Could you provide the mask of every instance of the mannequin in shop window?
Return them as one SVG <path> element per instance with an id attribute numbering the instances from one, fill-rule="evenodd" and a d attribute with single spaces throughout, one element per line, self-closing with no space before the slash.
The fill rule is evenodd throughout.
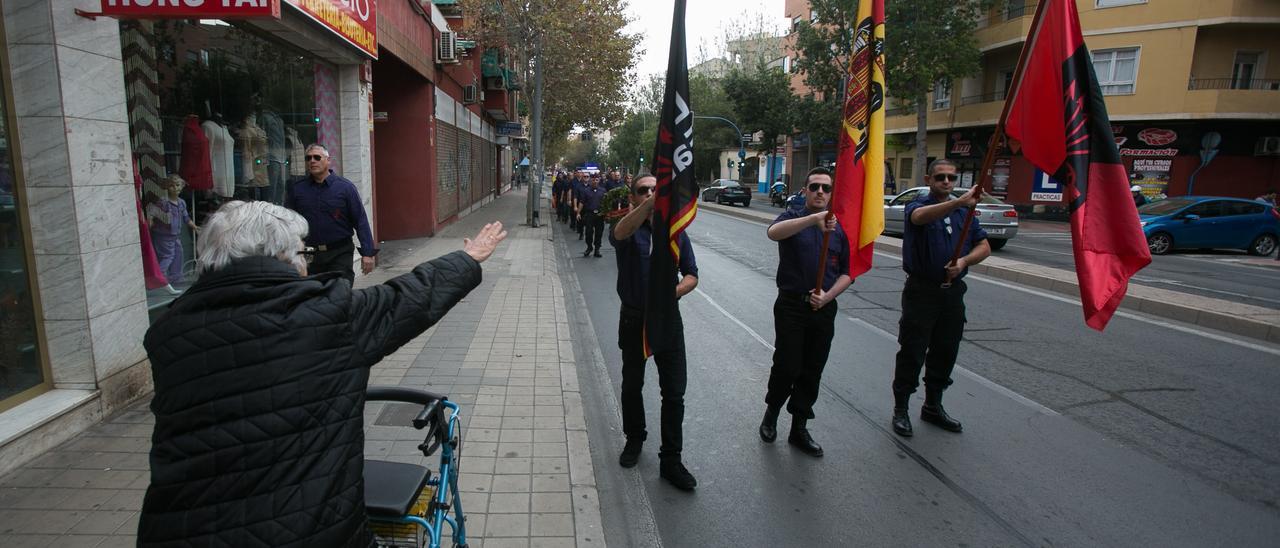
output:
<path id="1" fill-rule="evenodd" d="M 213 184 L 213 192 L 221 199 L 233 198 L 235 191 L 235 165 L 233 152 L 234 148 L 234 141 L 224 122 L 220 113 L 214 113 L 201 124 L 201 128 L 208 142 Z"/>
<path id="2" fill-rule="evenodd" d="M 242 168 L 244 172 L 245 184 L 252 189 L 254 200 L 272 201 L 270 182 L 268 174 L 269 159 L 268 138 L 267 132 L 260 126 L 256 113 L 261 111 L 261 96 L 256 92 L 250 97 L 255 111 L 247 114 L 243 121 L 240 133 L 240 144 L 242 148 Z"/>
<path id="3" fill-rule="evenodd" d="M 194 233 L 198 233 L 198 228 L 190 217 L 186 203 L 180 196 L 186 182 L 179 176 L 171 175 L 160 183 L 166 195 L 159 200 L 147 206 L 146 211 L 151 230 L 152 241 L 156 256 L 164 275 L 171 284 L 181 283 L 184 279 L 183 269 L 184 253 L 182 242 L 182 227 L 189 227 Z"/>

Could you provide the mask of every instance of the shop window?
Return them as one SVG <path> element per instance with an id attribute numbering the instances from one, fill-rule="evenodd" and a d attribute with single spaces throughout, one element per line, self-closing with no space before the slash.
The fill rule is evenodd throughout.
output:
<path id="1" fill-rule="evenodd" d="M 1136 85 L 1136 75 L 1138 68 L 1138 48 L 1125 48 L 1121 49 L 1101 50 L 1092 52 L 1093 66 L 1101 89 L 1104 95 L 1122 95 L 1135 93 Z"/>
<path id="2" fill-rule="evenodd" d="M 122 21 L 120 22 L 127 99 L 141 229 L 150 236 L 142 245 L 148 297 L 153 310 L 190 285 L 197 275 L 194 237 L 187 220 L 199 225 L 222 204 L 232 200 L 260 200 L 284 204 L 289 182 L 307 176 L 304 146 L 318 142 L 329 148 L 331 168 L 340 173 L 335 69 L 307 53 L 237 24 L 213 20 Z"/>
<path id="3" fill-rule="evenodd" d="M 6 91 L 0 88 L 0 411 L 10 408 L 49 388 L 48 376 L 39 355 L 34 304 L 30 281 L 31 258 L 25 245 L 20 214 L 21 209 L 18 174 L 15 168 L 17 155 L 11 147 L 16 137 L 9 132 Z M 0 71 L 9 71 L 8 66 L 0 66 Z"/>

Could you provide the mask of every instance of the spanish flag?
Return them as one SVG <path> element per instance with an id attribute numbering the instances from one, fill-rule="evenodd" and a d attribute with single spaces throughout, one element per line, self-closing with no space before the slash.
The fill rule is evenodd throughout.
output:
<path id="1" fill-rule="evenodd" d="M 839 137 L 839 152 L 830 209 L 844 229 L 851 251 L 848 276 L 855 278 L 871 269 L 874 242 L 884 229 L 883 203 L 885 152 L 885 130 L 884 0 L 859 0 L 857 20 L 844 100 L 842 128 Z"/>

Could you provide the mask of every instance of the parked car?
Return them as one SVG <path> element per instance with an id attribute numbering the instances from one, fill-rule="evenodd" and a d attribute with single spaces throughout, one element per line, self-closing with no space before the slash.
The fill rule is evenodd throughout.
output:
<path id="1" fill-rule="evenodd" d="M 984 194 L 977 208 L 977 219 L 988 235 L 988 240 L 993 250 L 999 250 L 1011 239 L 1016 236 L 1019 224 L 1018 215 L 1014 207 L 993 196 Z M 921 186 L 909 189 L 891 198 L 887 198 L 884 208 L 885 222 L 884 234 L 902 235 L 904 230 L 904 218 L 905 206 L 930 191 L 928 187 Z M 957 197 L 963 196 L 970 189 L 964 188 L 952 189 L 952 196 Z"/>
<path id="2" fill-rule="evenodd" d="M 1176 249 L 1223 248 L 1244 250 L 1253 255 L 1268 255 L 1275 251 L 1280 237 L 1280 213 L 1273 207 L 1258 201 L 1214 196 L 1180 196 L 1151 203 L 1138 208 L 1138 214 L 1152 254 L 1164 254 Z"/>
<path id="3" fill-rule="evenodd" d="M 736 181 L 727 179 L 718 179 L 711 186 L 704 189 L 701 194 L 703 201 L 714 201 L 717 203 L 741 203 L 745 206 L 749 206 L 751 197 L 748 189 Z"/>

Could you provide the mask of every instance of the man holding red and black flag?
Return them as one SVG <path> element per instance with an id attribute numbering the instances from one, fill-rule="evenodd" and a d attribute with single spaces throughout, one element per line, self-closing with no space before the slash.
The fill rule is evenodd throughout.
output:
<path id="1" fill-rule="evenodd" d="M 622 410 L 626 443 L 618 461 L 622 467 L 636 466 L 646 436 L 642 392 L 645 364 L 652 355 L 657 366 L 662 401 L 661 410 L 662 442 L 660 449 L 660 476 L 681 490 L 693 490 L 698 483 L 682 463 L 684 400 L 687 372 L 682 320 L 676 299 L 693 290 L 698 283 L 697 268 L 689 238 L 684 232 L 695 216 L 697 188 L 692 169 L 692 131 L 693 114 L 688 101 L 688 79 L 685 40 L 685 0 L 676 0 L 665 92 L 655 152 L 656 175 L 641 174 L 632 183 L 631 210 L 609 234 L 618 256 L 618 292 L 622 302 L 619 326 L 619 346 L 623 355 Z"/>

